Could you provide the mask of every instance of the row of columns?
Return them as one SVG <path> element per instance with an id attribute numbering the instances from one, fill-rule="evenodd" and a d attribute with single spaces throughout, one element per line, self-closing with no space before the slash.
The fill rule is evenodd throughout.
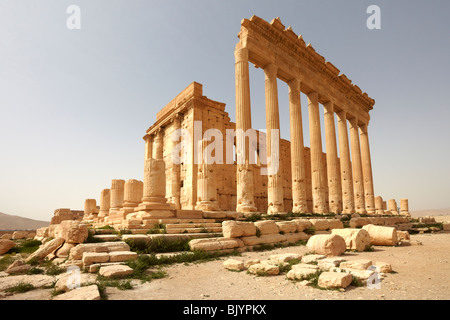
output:
<path id="1" fill-rule="evenodd" d="M 343 110 L 335 110 L 334 102 L 325 102 L 324 107 L 325 137 L 327 157 L 327 173 L 322 164 L 322 142 L 320 120 L 319 98 L 317 92 L 312 91 L 307 94 L 309 119 L 313 213 L 333 213 L 375 213 L 375 205 L 369 143 L 367 128 L 367 124 L 359 124 L 357 118 L 353 117 Z M 288 82 L 289 90 L 291 157 L 293 212 L 307 212 L 306 189 L 303 136 L 300 93 L 300 82 L 297 78 Z M 235 52 L 236 102 L 236 128 L 246 130 L 251 128 L 251 113 L 248 58 L 248 50 L 244 48 L 237 48 Z M 269 64 L 264 67 L 265 79 L 266 113 L 267 145 L 267 159 L 277 155 L 272 153 L 270 146 L 272 130 L 280 130 L 278 100 L 277 77 L 277 65 Z M 236 149 L 240 152 L 245 152 L 245 165 L 238 165 L 237 178 L 237 211 L 249 212 L 256 211 L 254 204 L 253 183 L 251 174 L 242 174 L 243 170 L 248 170 L 248 147 L 243 140 L 238 139 Z M 283 199 L 283 193 L 280 163 L 279 172 L 268 176 L 268 214 L 284 212 Z M 340 155 L 340 161 L 338 160 L 335 121 L 335 113 L 338 119 L 338 135 Z M 328 198 L 325 196 L 328 188 Z"/>

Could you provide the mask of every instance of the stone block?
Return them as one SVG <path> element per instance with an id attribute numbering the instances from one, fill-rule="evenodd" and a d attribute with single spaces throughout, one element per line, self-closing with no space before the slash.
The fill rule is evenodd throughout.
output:
<path id="1" fill-rule="evenodd" d="M 136 252 L 128 251 L 115 251 L 109 253 L 109 261 L 112 262 L 123 262 L 131 260 L 136 260 L 138 255 L 137 254 Z"/>
<path id="2" fill-rule="evenodd" d="M 297 231 L 297 224 L 293 221 L 279 221 L 281 222 L 276 222 L 276 226 L 277 225 L 280 232 L 287 233 L 293 233 Z"/>
<path id="3" fill-rule="evenodd" d="M 11 240 L 5 239 L 0 239 L 0 255 L 2 255 L 6 253 L 10 250 L 15 246 L 15 242 Z"/>
<path id="4" fill-rule="evenodd" d="M 124 265 L 111 265 L 107 266 L 104 266 L 100 267 L 99 273 L 101 276 L 108 277 L 123 277 L 129 275 L 133 273 L 133 269 L 128 266 Z"/>
<path id="5" fill-rule="evenodd" d="M 93 252 L 84 252 L 82 258 L 83 264 L 85 267 L 95 263 L 109 262 L 109 254 L 105 252 L 99 252 L 101 253 Z"/>
<path id="6" fill-rule="evenodd" d="M 274 221 L 270 220 L 266 220 L 268 221 L 258 221 L 254 223 L 254 224 L 258 230 L 259 230 L 261 235 L 268 235 L 275 234 L 279 234 L 279 229 L 277 225 Z"/>
<path id="7" fill-rule="evenodd" d="M 258 275 L 278 275 L 279 273 L 279 268 L 276 266 L 268 264 L 262 263 L 258 263 L 260 264 L 255 264 L 251 265 L 248 269 L 248 273 Z"/>
<path id="8" fill-rule="evenodd" d="M 235 271 L 240 271 L 244 270 L 245 266 L 244 267 L 244 262 L 234 259 L 226 259 L 228 260 L 224 261 L 223 265 L 225 269 Z"/>
<path id="9" fill-rule="evenodd" d="M 318 260 L 318 267 L 325 270 L 329 270 L 333 268 L 339 267 L 342 262 L 346 261 L 346 259 L 345 258 L 337 257 L 329 257 L 324 259 Z"/>
<path id="10" fill-rule="evenodd" d="M 338 256 L 344 253 L 346 249 L 346 244 L 344 239 L 340 236 L 335 234 L 329 235 L 314 235 L 309 239 L 307 244 L 307 248 L 314 253 L 329 256 Z"/>
<path id="11" fill-rule="evenodd" d="M 389 273 L 393 271 L 391 264 L 384 262 L 377 262 L 379 261 L 375 262 L 375 266 L 379 268 L 379 272 L 384 273 Z"/>
<path id="12" fill-rule="evenodd" d="M 329 230 L 330 228 L 329 220 L 327 219 L 310 219 L 310 223 L 311 222 L 313 227 L 314 227 L 316 231 L 320 231 Z"/>
<path id="13" fill-rule="evenodd" d="M 365 270 L 372 265 L 372 261 L 367 259 L 358 259 L 356 260 L 351 260 L 340 263 L 340 268 L 355 269 Z"/>
<path id="14" fill-rule="evenodd" d="M 98 288 L 96 284 L 92 285 L 78 288 L 62 294 L 58 295 L 53 298 L 53 300 L 100 300 L 100 294 Z"/>
<path id="15" fill-rule="evenodd" d="M 347 273 L 329 272 L 323 272 L 319 277 L 318 282 L 318 286 L 325 288 L 345 288 L 349 286 L 351 284 L 352 280 L 352 275 Z"/>
<path id="16" fill-rule="evenodd" d="M 293 219 L 295 220 L 291 220 L 296 223 L 297 227 L 297 231 L 302 232 L 307 229 L 311 227 L 312 225 L 312 223 L 307 219 Z"/>
<path id="17" fill-rule="evenodd" d="M 64 242 L 64 238 L 56 238 L 42 245 L 34 252 L 30 255 L 29 255 L 25 261 L 28 262 L 32 260 L 33 259 L 43 260 L 46 256 L 50 254 L 56 250 L 61 246 L 62 246 Z"/>
<path id="18" fill-rule="evenodd" d="M 293 268 L 286 274 L 287 279 L 294 280 L 305 280 L 307 277 L 312 275 L 316 273 L 317 271 L 316 269 L 310 268 L 306 268 L 296 267 L 298 268 Z"/>
<path id="19" fill-rule="evenodd" d="M 270 260 L 274 261 L 275 263 L 279 263 L 288 262 L 294 259 L 296 259 L 301 260 L 302 256 L 301 254 L 293 253 L 282 253 L 284 254 L 280 254 L 270 255 Z"/>
<path id="20" fill-rule="evenodd" d="M 398 241 L 397 235 L 397 231 L 394 227 L 378 226 L 372 225 L 371 224 L 363 226 L 363 230 L 367 230 L 370 236 L 372 245 L 389 246 L 393 246 L 397 245 Z"/>
<path id="21" fill-rule="evenodd" d="M 324 255 L 313 254 L 303 255 L 301 262 L 306 263 L 317 262 L 319 260 L 326 258 L 326 256 Z"/>
<path id="22" fill-rule="evenodd" d="M 290 243 L 294 243 L 301 240 L 308 240 L 310 237 L 311 236 L 303 232 L 299 232 L 295 233 L 288 233 L 283 235 L 286 237 L 286 242 Z"/>
<path id="23" fill-rule="evenodd" d="M 370 235 L 367 231 L 363 229 L 353 228 L 346 228 L 344 229 L 333 229 L 331 232 L 340 236 L 343 237 L 346 243 L 346 248 L 349 250 L 355 250 L 360 252 L 365 250 L 370 247 L 371 241 Z"/>

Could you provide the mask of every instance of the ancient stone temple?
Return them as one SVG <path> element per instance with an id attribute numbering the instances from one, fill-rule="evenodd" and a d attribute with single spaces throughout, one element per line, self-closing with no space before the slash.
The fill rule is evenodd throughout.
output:
<path id="1" fill-rule="evenodd" d="M 236 122 L 232 122 L 223 103 L 207 98 L 203 93 L 203 85 L 194 81 L 157 113 L 156 120 L 148 129 L 144 137 L 145 144 L 144 175 L 142 181 L 114 179 L 110 188 L 101 192 L 99 209 L 94 199 L 87 200 L 85 210 L 88 217 L 97 223 L 117 225 L 124 221 L 131 225 L 143 220 L 154 221 L 161 218 L 204 217 L 207 212 L 225 212 L 281 214 L 289 212 L 301 213 L 388 214 L 409 215 L 408 200 L 403 198 L 398 209 L 395 200 L 389 200 L 389 211 L 381 197 L 375 197 L 373 184 L 369 135 L 370 112 L 375 102 L 336 67 L 319 54 L 289 27 L 285 27 L 278 17 L 269 23 L 257 17 L 242 20 L 235 52 Z M 266 133 L 252 129 L 249 72 L 249 63 L 265 72 Z M 278 88 L 279 81 L 285 82 L 289 88 L 290 141 L 279 138 L 280 121 L 279 117 Z M 310 147 L 303 146 L 303 121 L 309 121 Z M 307 95 L 308 115 L 302 115 L 301 94 Z M 324 124 L 320 117 L 321 107 L 324 113 Z M 323 139 L 327 150 L 321 149 Z M 320 134 L 322 125 L 326 135 Z"/>

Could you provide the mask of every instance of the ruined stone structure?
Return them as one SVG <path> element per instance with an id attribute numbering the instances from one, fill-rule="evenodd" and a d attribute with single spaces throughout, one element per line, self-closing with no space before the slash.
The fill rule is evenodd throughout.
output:
<path id="1" fill-rule="evenodd" d="M 144 181 L 114 179 L 110 189 L 102 190 L 99 209 L 92 200 L 86 202 L 86 214 L 99 224 L 117 225 L 125 220 L 134 225 L 134 219 L 143 220 L 179 218 L 185 216 L 201 218 L 204 212 L 228 212 L 281 214 L 288 213 L 400 214 L 395 203 L 390 200 L 388 212 L 381 197 L 375 197 L 374 192 L 368 132 L 370 113 L 375 101 L 354 84 L 331 63 L 319 54 L 289 27 L 285 28 L 278 17 L 269 23 L 257 17 L 242 20 L 235 52 L 236 123 L 232 123 L 223 103 L 207 98 L 200 83 L 193 82 L 157 113 L 155 123 L 148 128 L 144 137 L 145 144 Z M 249 62 L 263 70 L 265 75 L 266 133 L 252 129 L 249 72 Z M 284 81 L 289 88 L 290 141 L 279 139 L 279 123 L 278 80 Z M 303 139 L 303 122 L 309 120 L 310 147 L 305 147 Z M 301 94 L 305 94 L 308 101 L 308 117 L 303 117 L 301 109 Z M 401 214 L 409 215 L 407 199 L 401 199 Z M 275 173 L 268 170 L 274 158 L 280 159 Z M 324 124 L 320 123 L 320 108 L 324 110 Z M 271 145 L 272 140 L 280 141 L 276 148 Z M 325 130 L 325 136 L 321 137 L 321 124 Z M 207 156 L 214 159 L 213 163 L 205 161 Z M 323 138 L 327 150 L 321 150 Z M 261 174 L 265 168 L 268 174 Z"/>

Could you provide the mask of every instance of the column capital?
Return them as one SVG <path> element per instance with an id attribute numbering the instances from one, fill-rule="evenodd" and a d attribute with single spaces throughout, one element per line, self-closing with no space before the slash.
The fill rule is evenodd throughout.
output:
<path id="1" fill-rule="evenodd" d="M 325 112 L 326 113 L 333 113 L 334 111 L 334 103 L 332 101 L 328 101 L 323 104 Z"/>
<path id="2" fill-rule="evenodd" d="M 234 53 L 235 55 L 235 61 L 236 63 L 241 62 L 248 62 L 248 49 L 246 48 L 237 48 Z"/>
<path id="3" fill-rule="evenodd" d="M 264 71 L 266 78 L 266 79 L 273 78 L 277 77 L 278 66 L 273 63 L 270 63 L 264 67 Z"/>
<path id="4" fill-rule="evenodd" d="M 301 81 L 299 79 L 295 78 L 294 78 L 287 82 L 287 83 L 289 87 L 289 92 L 293 92 L 293 91 L 297 92 L 301 91 L 300 90 Z"/>

